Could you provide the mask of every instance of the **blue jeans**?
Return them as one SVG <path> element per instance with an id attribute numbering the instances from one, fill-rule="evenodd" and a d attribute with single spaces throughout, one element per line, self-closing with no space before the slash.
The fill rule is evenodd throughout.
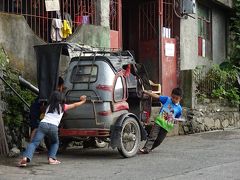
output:
<path id="1" fill-rule="evenodd" d="M 28 161 L 31 161 L 36 148 L 37 148 L 41 141 L 45 136 L 48 136 L 50 139 L 51 145 L 49 150 L 48 151 L 48 157 L 51 158 L 56 159 L 56 155 L 58 150 L 59 145 L 58 132 L 58 127 L 55 125 L 43 122 L 40 122 L 39 126 L 32 140 L 28 145 L 26 149 L 23 153 L 23 157 L 27 157 Z"/>

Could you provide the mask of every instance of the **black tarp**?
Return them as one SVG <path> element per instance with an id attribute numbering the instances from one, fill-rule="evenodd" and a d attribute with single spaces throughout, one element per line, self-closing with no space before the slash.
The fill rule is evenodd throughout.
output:
<path id="1" fill-rule="evenodd" d="M 37 77 L 39 92 L 39 100 L 42 101 L 47 101 L 52 92 L 56 89 L 58 81 L 59 71 L 59 65 L 62 48 L 62 44 L 47 44 L 49 45 L 44 45 L 34 46 L 35 52 L 36 52 L 37 64 Z"/>

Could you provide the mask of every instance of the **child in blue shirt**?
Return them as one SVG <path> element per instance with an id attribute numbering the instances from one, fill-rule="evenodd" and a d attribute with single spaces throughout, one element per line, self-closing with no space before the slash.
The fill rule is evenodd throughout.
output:
<path id="1" fill-rule="evenodd" d="M 172 130 L 174 127 L 174 119 L 176 118 L 180 118 L 182 114 L 182 108 L 180 104 L 179 103 L 182 97 L 182 90 L 179 88 L 174 88 L 172 91 L 171 97 L 165 96 L 161 96 L 144 90 L 144 93 L 152 97 L 152 98 L 159 99 L 159 100 L 162 104 L 162 106 L 153 126 L 146 142 L 144 146 L 140 151 L 141 152 L 145 154 L 149 153 L 149 152 L 155 148 L 160 145 L 165 138 L 168 132 Z"/>

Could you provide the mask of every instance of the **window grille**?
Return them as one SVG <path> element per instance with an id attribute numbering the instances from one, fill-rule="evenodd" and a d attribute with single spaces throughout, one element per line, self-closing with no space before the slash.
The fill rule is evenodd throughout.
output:
<path id="1" fill-rule="evenodd" d="M 119 8 L 119 3 L 118 1 L 120 0 L 110 0 L 110 28 L 111 30 L 115 30 L 118 31 L 119 29 L 119 11 L 118 6 Z"/>
<path id="2" fill-rule="evenodd" d="M 175 0 L 164 0 L 163 3 L 163 19 L 162 36 L 165 38 L 173 38 L 174 32 L 174 9 L 173 4 L 174 6 L 173 1 Z"/>
<path id="3" fill-rule="evenodd" d="M 211 29 L 211 10 L 207 7 L 200 4 L 196 7 L 198 7 L 197 14 L 198 12 L 198 55 L 204 57 L 211 58 L 212 54 L 211 37 L 212 30 Z"/>
<path id="4" fill-rule="evenodd" d="M 143 3 L 139 5 L 139 36 L 140 40 L 150 40 L 155 39 L 158 35 L 158 24 L 157 5 L 156 1 L 152 1 L 152 2 Z"/>
<path id="5" fill-rule="evenodd" d="M 51 30 L 51 23 L 53 18 L 57 18 L 60 16 L 55 12 L 47 12 L 45 8 L 45 0 L 0 0 L 0 12 L 22 15 L 24 16 L 27 22 L 32 29 L 35 33 L 37 35 L 45 41 L 47 42 L 51 42 L 50 34 Z M 96 18 L 96 0 L 59 0 L 61 9 L 60 14 L 63 19 L 67 15 L 71 18 L 72 24 L 72 30 L 75 31 L 79 25 L 84 24 L 92 24 L 97 25 Z"/>

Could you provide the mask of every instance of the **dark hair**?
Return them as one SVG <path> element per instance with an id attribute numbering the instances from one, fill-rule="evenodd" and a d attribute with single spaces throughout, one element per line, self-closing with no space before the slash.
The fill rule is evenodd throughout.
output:
<path id="1" fill-rule="evenodd" d="M 172 94 L 178 96 L 182 97 L 183 93 L 181 88 L 175 88 L 172 90 Z"/>
<path id="2" fill-rule="evenodd" d="M 58 82 L 58 87 L 63 85 L 64 83 L 64 81 L 62 77 L 60 76 L 59 75 Z"/>
<path id="3" fill-rule="evenodd" d="M 61 93 L 58 91 L 54 91 L 51 95 L 49 99 L 49 109 L 47 113 L 54 113 L 55 111 L 56 109 L 59 115 L 63 110 L 64 99 L 62 93 Z M 61 111 L 60 109 L 61 106 Z"/>

